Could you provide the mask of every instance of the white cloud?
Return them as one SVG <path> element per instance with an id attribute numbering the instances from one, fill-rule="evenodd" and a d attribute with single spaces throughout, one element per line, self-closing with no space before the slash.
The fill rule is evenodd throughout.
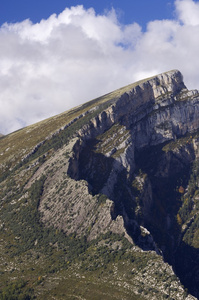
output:
<path id="1" fill-rule="evenodd" d="M 184 25 L 188 25 L 195 26 L 199 25 L 199 3 L 191 0 L 176 0 L 176 6 L 179 20 L 181 20 Z"/>
<path id="2" fill-rule="evenodd" d="M 81 6 L 67 8 L 59 15 L 53 15 L 37 24 L 33 24 L 28 20 L 13 24 L 4 24 L 0 29 L 0 122 L 0 132 L 7 133 L 50 116 L 66 110 L 72 107 L 139 79 L 172 69 L 177 68 L 184 74 L 185 82 L 189 88 L 199 88 L 199 62 L 198 58 L 199 48 L 199 3 L 189 0 L 176 0 L 176 18 L 173 20 L 151 21 L 148 25 L 145 33 L 138 24 L 121 25 L 114 10 L 102 15 L 96 15 L 93 9 L 86 10 Z"/>

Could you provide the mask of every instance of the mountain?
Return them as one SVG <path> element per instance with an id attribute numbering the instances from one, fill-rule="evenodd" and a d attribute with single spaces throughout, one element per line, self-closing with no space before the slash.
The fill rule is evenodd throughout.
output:
<path id="1" fill-rule="evenodd" d="M 1 170 L 0 185 L 1 198 L 0 214 L 1 268 L 0 299 L 169 299 L 199 299 L 199 158 L 199 92 L 195 90 L 189 91 L 184 84 L 182 75 L 177 69 L 168 72 L 140 81 L 93 100 L 61 114 L 2 137 L 0 141 L 0 165 Z"/>

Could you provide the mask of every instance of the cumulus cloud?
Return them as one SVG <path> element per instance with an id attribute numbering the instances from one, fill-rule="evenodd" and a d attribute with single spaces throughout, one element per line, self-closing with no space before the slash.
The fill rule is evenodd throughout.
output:
<path id="1" fill-rule="evenodd" d="M 141 27 L 135 23 L 126 25 L 120 24 L 114 9 L 103 15 L 97 15 L 92 8 L 87 10 L 82 6 L 67 8 L 59 15 L 54 14 L 46 20 L 41 20 L 40 23 L 34 24 L 29 20 L 13 24 L 5 24 L 0 27 L 0 132 L 7 133 L 50 116 L 56 114 L 120 87 L 146 77 L 175 68 L 179 69 L 184 74 L 185 82 L 189 88 L 199 88 L 199 60 L 197 59 L 199 51 L 199 3 L 189 0 L 179 0 L 175 1 L 176 9 L 176 17 L 172 20 L 154 20 L 149 23 L 144 33 Z"/>

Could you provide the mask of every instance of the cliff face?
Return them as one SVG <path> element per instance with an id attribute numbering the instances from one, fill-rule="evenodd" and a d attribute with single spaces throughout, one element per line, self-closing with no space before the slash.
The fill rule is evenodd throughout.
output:
<path id="1" fill-rule="evenodd" d="M 197 131 L 199 124 L 199 109 L 199 96 L 198 91 L 188 91 L 183 83 L 182 76 L 179 71 L 171 71 L 151 79 L 136 86 L 132 89 L 125 93 L 118 99 L 92 119 L 77 132 L 79 138 L 78 143 L 85 144 L 81 148 L 85 148 L 86 140 L 96 139 L 95 147 L 98 153 L 101 153 L 108 158 L 109 157 L 117 156 L 115 160 L 125 168 L 133 171 L 135 167 L 134 156 L 135 149 L 138 151 L 143 148 L 161 144 L 168 141 L 175 140 L 187 134 Z M 71 166 L 76 164 L 76 174 L 78 171 L 77 152 L 71 162 Z M 72 174 L 72 177 L 78 178 L 78 175 Z M 102 137 L 102 141 L 98 140 Z M 80 147 L 76 152 L 80 151 Z"/>
<path id="2" fill-rule="evenodd" d="M 185 194 L 189 187 L 190 171 L 193 162 L 198 160 L 198 137 L 197 133 L 199 126 L 199 91 L 188 91 L 183 82 L 182 76 L 179 71 L 172 71 L 151 79 L 138 85 L 124 94 L 107 108 L 94 118 L 77 133 L 82 145 L 74 155 L 69 164 L 68 174 L 76 180 L 84 179 L 89 185 L 89 192 L 94 195 L 101 193 L 106 195 L 113 203 L 111 214 L 113 222 L 118 216 L 122 216 L 125 228 L 130 237 L 136 240 L 137 231 L 141 231 L 140 226 L 145 226 L 151 233 L 144 239 L 139 236 L 136 243 L 141 247 L 163 252 L 165 259 L 169 261 L 183 278 L 185 272 L 195 272 L 193 263 L 186 269 L 176 263 L 174 255 L 178 256 L 178 248 L 183 248 L 179 241 L 181 237 L 178 211 L 180 206 L 179 200 L 181 195 Z M 190 212 L 192 218 L 196 218 L 198 210 Z M 181 185 L 184 185 L 182 194 L 178 190 Z M 195 283 L 199 280 L 198 275 L 194 279 Z M 198 229 L 192 234 L 197 236 Z M 196 295 L 196 284 L 193 289 Z M 197 221 L 194 226 L 199 227 Z M 161 231 L 164 236 L 159 236 Z M 173 145 L 169 147 L 171 140 Z M 157 234 L 157 227 L 160 232 Z M 168 241 L 166 246 L 165 239 Z"/>
<path id="3" fill-rule="evenodd" d="M 117 174 L 123 170 L 129 178 L 134 174 L 137 164 L 135 160 L 135 150 L 138 156 L 140 151 L 146 148 L 157 146 L 170 141 L 175 141 L 179 138 L 188 134 L 194 133 L 198 130 L 199 110 L 199 96 L 198 91 L 188 91 L 183 82 L 181 73 L 175 70 L 155 77 L 137 85 L 124 94 L 118 99 L 112 103 L 93 118 L 76 133 L 78 137 L 75 145 L 73 149 L 73 155 L 70 160 L 68 174 L 73 178 L 77 180 L 81 178 L 93 181 L 97 172 L 100 178 L 103 170 L 97 169 L 104 162 L 106 171 L 102 178 L 103 182 L 99 184 L 100 179 L 96 180 L 101 187 L 92 186 L 90 181 L 90 188 L 96 190 L 97 193 L 102 192 L 113 198 L 112 194 Z M 192 141 L 195 146 L 189 154 L 187 149 L 185 150 L 186 156 L 185 161 L 193 161 L 197 152 L 197 138 Z M 165 168 L 172 164 L 169 154 L 166 154 L 164 159 L 169 161 L 165 163 Z M 168 171 L 164 170 L 164 176 L 169 176 Z"/>
<path id="4" fill-rule="evenodd" d="M 5 232 L 10 230 L 21 239 L 28 239 L 31 230 L 33 237 L 30 248 L 43 243 L 37 236 L 38 225 L 63 234 L 71 238 L 84 239 L 89 243 L 81 247 L 82 259 L 79 263 L 82 267 L 88 259 L 94 244 L 97 251 L 106 243 L 114 254 L 123 249 L 127 253 L 134 253 L 136 259 L 137 255 L 153 255 L 160 271 L 169 264 L 173 267 L 165 271 L 169 279 L 175 273 L 192 295 L 199 297 L 199 276 L 196 262 L 199 258 L 198 247 L 199 228 L 198 223 L 198 196 L 199 168 L 197 162 L 199 152 L 199 91 L 187 91 L 180 71 L 174 70 L 139 82 L 87 103 L 40 126 L 42 134 L 56 122 L 56 127 L 31 144 L 31 136 L 35 129 L 30 127 L 12 136 L 4 137 L 0 142 L 4 141 L 5 145 L 1 155 L 4 159 L 1 168 L 5 174 L 1 177 L 2 199 L 2 227 Z M 162 282 L 159 286 L 156 293 L 140 292 L 142 299 L 162 299 L 167 296 L 174 299 L 195 299 L 189 295 L 185 295 L 185 290 L 176 278 L 171 289 Z M 141 281 L 146 285 L 152 271 L 151 284 L 155 286 L 155 281 L 159 280 L 160 273 L 155 274 L 152 265 L 147 267 L 147 278 L 139 277 L 137 265 L 133 265 L 134 275 L 133 279 L 139 287 Z M 127 240 L 133 248 L 124 249 L 120 240 L 107 240 L 110 232 Z M 55 243 L 50 243 L 55 249 L 59 244 L 59 235 L 54 235 Z M 128 283 L 132 293 L 139 294 L 137 290 L 132 284 Z M 14 219 L 21 225 L 24 232 L 22 236 L 19 226 L 14 226 Z M 30 217 L 20 219 L 20 215 L 25 210 Z M 15 140 L 16 135 L 22 139 L 19 147 Z M 68 256 L 68 244 L 62 257 Z M 29 222 L 33 224 L 27 231 L 26 227 Z M 30 147 L 24 140 L 30 140 Z M 14 216 L 12 221 L 8 216 Z M 13 155 L 14 148 L 17 155 Z M 101 259 L 99 265 L 103 265 Z M 68 120 L 63 123 L 64 118 Z"/>
<path id="5" fill-rule="evenodd" d="M 179 240 L 181 236 L 179 223 L 177 217 L 180 205 L 179 201 L 181 194 L 177 191 L 183 183 L 183 191 L 188 185 L 191 166 L 198 155 L 198 137 L 196 133 L 199 127 L 199 91 L 188 91 L 185 86 L 180 72 L 175 70 L 158 76 L 141 83 L 126 92 L 101 111 L 79 130 L 72 150 L 68 165 L 67 173 L 69 177 L 82 186 L 86 181 L 87 188 L 85 193 L 71 186 L 73 192 L 70 201 L 74 207 L 73 212 L 79 208 L 79 217 L 73 218 L 69 231 L 81 234 L 87 232 L 89 239 L 96 238 L 99 233 L 111 230 L 116 233 L 124 233 L 128 240 L 133 241 L 144 250 L 150 249 L 163 254 L 165 259 L 176 268 L 176 262 L 175 255 L 178 255 Z M 43 221 L 52 220 L 57 209 L 52 204 L 52 214 L 42 208 L 46 200 L 42 200 L 40 206 L 43 216 Z M 66 225 L 69 217 L 66 212 L 57 219 L 57 226 L 68 232 Z M 183 275 L 190 267 L 194 273 L 194 265 L 189 266 L 186 270 L 178 265 L 177 272 L 182 277 L 182 281 L 186 284 Z M 99 206 L 99 198 L 101 194 L 105 195 L 109 200 Z M 186 142 L 180 139 L 187 135 Z M 169 147 L 171 140 L 174 145 L 171 149 Z M 195 283 L 193 289 L 195 294 L 197 294 Z M 78 195 L 78 201 L 71 200 Z M 147 234 L 141 234 L 145 227 Z M 198 283 L 198 275 L 194 280 Z M 92 214 L 95 206 L 95 215 Z M 196 210 L 192 215 L 198 214 Z M 83 207 L 83 212 L 79 207 Z"/>
<path id="6" fill-rule="evenodd" d="M 141 148 L 145 146 L 154 145 L 176 138 L 190 132 L 197 130 L 198 126 L 198 91 L 188 91 L 185 86 L 182 80 L 182 76 L 177 70 L 166 74 L 160 75 L 152 79 L 138 85 L 131 90 L 125 93 L 112 105 L 98 115 L 98 116 L 91 120 L 89 125 L 85 126 L 80 130 L 79 134 L 82 138 L 95 136 L 101 132 L 103 132 L 118 122 L 123 125 L 128 129 L 131 129 L 131 134 L 133 135 L 134 143 L 136 148 Z"/>

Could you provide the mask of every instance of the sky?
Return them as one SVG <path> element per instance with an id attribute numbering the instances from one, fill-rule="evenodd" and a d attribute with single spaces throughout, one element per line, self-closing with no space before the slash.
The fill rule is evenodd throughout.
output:
<path id="1" fill-rule="evenodd" d="M 54 115 L 121 87 L 141 79 L 173 69 L 178 69 L 183 73 L 185 83 L 189 89 L 199 89 L 199 1 L 189 0 L 136 0 L 97 1 L 91 0 L 84 1 L 44 0 L 0 0 L 0 120 L 0 133 L 6 134 Z"/>
<path id="2" fill-rule="evenodd" d="M 54 13 L 58 14 L 62 12 L 66 7 L 70 8 L 72 6 L 83 5 L 86 10 L 92 7 L 95 9 L 96 14 L 104 14 L 104 12 L 109 11 L 113 8 L 115 9 L 119 18 L 121 22 L 125 24 L 129 24 L 135 22 L 139 23 L 141 26 L 145 27 L 147 22 L 155 19 L 159 19 L 172 18 L 173 11 L 174 5 L 174 1 L 162 0 L 132 0 L 115 0 L 111 1 L 107 0 L 87 0 L 82 2 L 75 0 L 57 0 L 59 1 L 51 0 L 16 0 L 0 0 L 0 24 L 7 22 L 11 23 L 20 22 L 26 19 L 30 19 L 34 23 L 39 22 L 43 19 L 47 19 L 51 15 Z"/>

